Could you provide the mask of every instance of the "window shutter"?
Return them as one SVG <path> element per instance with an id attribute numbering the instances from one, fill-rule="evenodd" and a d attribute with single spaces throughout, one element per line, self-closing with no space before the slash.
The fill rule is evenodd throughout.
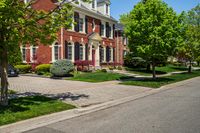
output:
<path id="1" fill-rule="evenodd" d="M 110 49 L 107 45 L 106 50 L 106 61 L 109 62 L 110 61 L 109 56 L 109 49 Z"/>
<path id="2" fill-rule="evenodd" d="M 88 60 L 88 44 L 86 44 L 85 47 L 85 60 Z"/>
<path id="3" fill-rule="evenodd" d="M 115 48 L 113 48 L 113 60 L 115 63 Z"/>
<path id="4" fill-rule="evenodd" d="M 75 45 L 75 61 L 79 60 L 79 48 L 80 46 L 79 45 L 81 44 L 77 43 Z"/>
<path id="5" fill-rule="evenodd" d="M 115 24 L 113 24 L 113 38 L 115 38 Z"/>
<path id="6" fill-rule="evenodd" d="M 86 15 L 85 20 L 85 32 L 88 33 L 88 19 Z"/>
<path id="7" fill-rule="evenodd" d="M 76 29 L 73 29 L 77 32 L 79 32 L 79 13 L 75 12 L 74 15 L 74 20 L 76 23 L 75 27 L 74 28 Z"/>
<path id="8" fill-rule="evenodd" d="M 69 42 L 65 41 L 65 59 L 68 59 L 68 43 Z"/>
<path id="9" fill-rule="evenodd" d="M 109 38 L 109 24 L 110 23 L 106 22 L 106 37 Z"/>

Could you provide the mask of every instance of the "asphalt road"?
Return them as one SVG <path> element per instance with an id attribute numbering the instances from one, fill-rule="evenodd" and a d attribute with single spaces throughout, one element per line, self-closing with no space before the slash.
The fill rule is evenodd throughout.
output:
<path id="1" fill-rule="evenodd" d="M 96 112 L 83 116 L 60 122 L 56 123 L 43 127 L 33 130 L 27 132 L 30 133 L 86 133 L 200 133 L 200 78 L 196 78 L 189 84 L 172 89 L 160 92 L 159 93 L 142 98 L 110 108 Z"/>

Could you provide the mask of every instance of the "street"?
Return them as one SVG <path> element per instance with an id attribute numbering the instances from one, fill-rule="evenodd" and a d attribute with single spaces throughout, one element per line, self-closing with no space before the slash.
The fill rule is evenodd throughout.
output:
<path id="1" fill-rule="evenodd" d="M 26 132 L 29 133 L 90 133 L 200 133 L 200 86 L 199 84 L 200 78 L 194 78 L 189 84 L 160 92 L 153 95 L 148 96 L 129 102 L 116 106 L 103 110 L 86 115 L 63 121 L 55 123 L 39 128 Z"/>

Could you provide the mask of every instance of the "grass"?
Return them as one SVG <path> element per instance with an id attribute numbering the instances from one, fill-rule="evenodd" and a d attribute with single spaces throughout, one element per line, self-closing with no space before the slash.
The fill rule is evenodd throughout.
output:
<path id="1" fill-rule="evenodd" d="M 155 80 L 154 80 L 150 78 L 143 79 L 127 80 L 120 84 L 128 85 L 143 86 L 145 87 L 158 88 L 165 85 L 181 81 L 196 77 L 200 76 L 200 71 L 194 71 L 191 73 L 176 74 L 172 74 L 174 75 L 164 77 L 158 78 Z"/>
<path id="2" fill-rule="evenodd" d="M 172 72 L 183 71 L 187 71 L 188 69 L 187 67 L 183 66 L 176 66 L 172 65 L 169 65 L 161 67 L 156 67 L 156 74 L 159 75 L 166 74 Z M 136 74 L 147 76 L 148 76 L 152 75 L 152 71 L 147 71 L 146 68 L 124 68 L 128 71 Z"/>
<path id="3" fill-rule="evenodd" d="M 92 82 L 102 82 L 107 81 L 118 80 L 128 78 L 128 77 L 121 74 L 114 73 L 98 72 L 93 72 L 88 73 L 79 73 L 74 75 L 74 77 L 68 79 L 71 80 L 79 81 Z"/>
<path id="4" fill-rule="evenodd" d="M 52 113 L 66 110 L 75 108 L 75 106 L 64 103 L 60 101 L 49 98 L 42 96 L 33 96 L 29 97 L 23 97 L 15 99 L 11 99 L 9 102 L 9 106 L 8 107 L 4 107 L 0 106 L 0 126 L 3 125 L 12 123 L 23 120 L 35 117 Z"/>

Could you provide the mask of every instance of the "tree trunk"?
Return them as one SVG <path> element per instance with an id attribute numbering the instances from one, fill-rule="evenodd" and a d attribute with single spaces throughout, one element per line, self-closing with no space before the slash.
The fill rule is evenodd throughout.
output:
<path id="1" fill-rule="evenodd" d="M 200 62 L 199 61 L 197 62 L 198 66 L 200 66 Z"/>
<path id="2" fill-rule="evenodd" d="M 8 78 L 7 74 L 8 64 L 8 59 L 7 50 L 4 46 L 3 50 L 4 48 L 3 52 L 0 53 L 0 58 L 1 74 L 1 94 L 0 101 L 0 105 L 5 106 L 9 105 L 8 104 Z"/>
<path id="3" fill-rule="evenodd" d="M 156 72 L 155 67 L 155 63 L 153 61 L 152 65 L 152 69 L 153 79 L 156 79 Z"/>
<path id="4" fill-rule="evenodd" d="M 152 65 L 148 64 L 147 65 L 146 71 L 149 72 L 151 70 L 151 66 Z"/>
<path id="5" fill-rule="evenodd" d="M 192 71 L 192 62 L 190 60 L 188 71 L 188 73 L 191 73 Z"/>

